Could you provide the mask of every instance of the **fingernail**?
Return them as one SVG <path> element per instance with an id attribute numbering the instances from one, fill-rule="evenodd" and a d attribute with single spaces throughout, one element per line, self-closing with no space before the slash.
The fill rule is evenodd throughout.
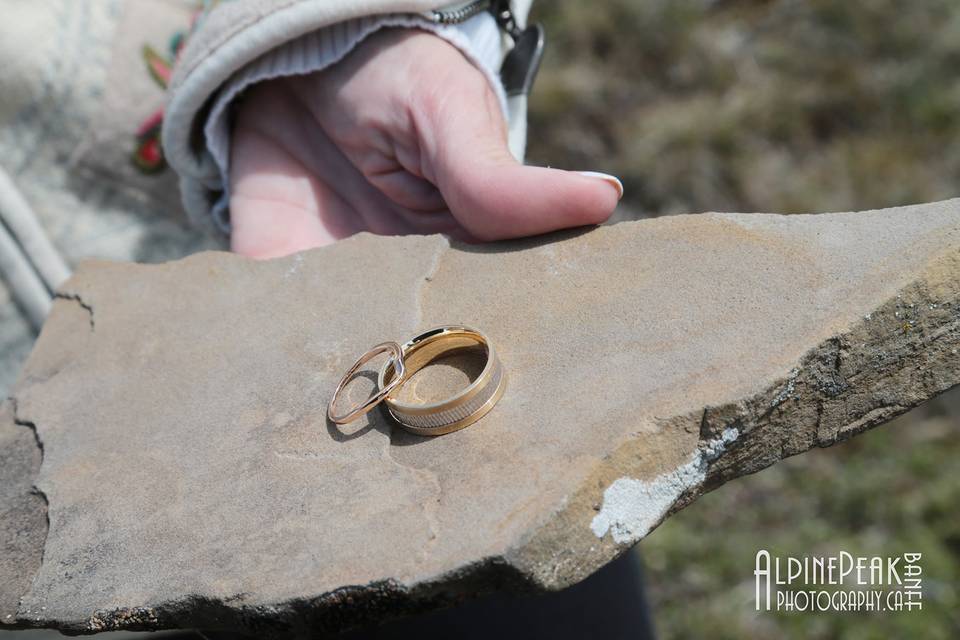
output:
<path id="1" fill-rule="evenodd" d="M 624 192 L 624 188 L 622 182 L 615 176 L 599 172 L 589 171 L 578 171 L 579 174 L 589 177 L 602 179 L 616 188 L 618 195 L 618 200 L 622 199 Z"/>

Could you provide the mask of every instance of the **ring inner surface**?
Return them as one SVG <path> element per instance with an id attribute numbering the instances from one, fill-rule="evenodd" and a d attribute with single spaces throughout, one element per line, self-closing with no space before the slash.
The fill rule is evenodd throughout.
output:
<path id="1" fill-rule="evenodd" d="M 468 389 L 481 375 L 489 362 L 489 348 L 481 338 L 467 335 L 439 336 L 433 340 L 427 340 L 408 349 L 404 359 L 407 372 L 405 381 L 390 397 L 392 401 L 407 405 L 420 406 L 443 402 L 454 397 Z M 396 373 L 391 365 L 384 374 L 384 383 L 388 385 Z"/>

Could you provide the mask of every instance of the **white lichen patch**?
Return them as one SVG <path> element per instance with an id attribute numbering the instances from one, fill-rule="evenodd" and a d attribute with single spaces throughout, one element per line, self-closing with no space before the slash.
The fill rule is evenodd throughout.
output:
<path id="1" fill-rule="evenodd" d="M 793 396 L 795 389 L 796 380 L 799 374 L 799 369 L 792 369 L 788 378 L 786 384 L 780 389 L 773 400 L 771 408 L 775 408 Z"/>
<path id="2" fill-rule="evenodd" d="M 616 543 L 631 544 L 645 537 L 663 517 L 683 492 L 705 481 L 708 465 L 725 451 L 728 446 L 738 438 L 740 432 L 735 428 L 728 428 L 723 431 L 720 437 L 702 442 L 687 462 L 676 469 L 648 481 L 643 481 L 627 477 L 618 478 L 605 490 L 603 503 L 599 513 L 592 519 L 591 529 L 598 538 L 603 538 L 609 531 Z"/>

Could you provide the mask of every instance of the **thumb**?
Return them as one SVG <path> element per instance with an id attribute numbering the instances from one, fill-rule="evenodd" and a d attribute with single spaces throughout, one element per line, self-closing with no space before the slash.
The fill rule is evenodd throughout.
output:
<path id="1" fill-rule="evenodd" d="M 577 172 L 522 165 L 508 151 L 506 131 L 496 98 L 487 86 L 488 105 L 461 103 L 462 111 L 440 115 L 434 121 L 433 144 L 427 144 L 436 184 L 454 217 L 476 239 L 485 241 L 535 235 L 570 227 L 598 224 L 608 219 L 622 196 L 623 188 L 619 180 L 612 176 L 591 172 Z"/>

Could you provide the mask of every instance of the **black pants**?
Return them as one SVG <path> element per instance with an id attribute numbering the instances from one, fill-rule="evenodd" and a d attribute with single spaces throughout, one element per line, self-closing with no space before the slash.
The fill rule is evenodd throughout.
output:
<path id="1" fill-rule="evenodd" d="M 381 626 L 351 632 L 343 635 L 344 640 L 389 640 L 414 637 L 418 640 L 449 639 L 467 640 L 478 639 L 509 640 L 513 638 L 555 640 L 602 638 L 606 640 L 653 640 L 653 627 L 644 591 L 642 568 L 639 555 L 632 550 L 580 583 L 560 592 L 527 597 L 504 594 L 495 594 L 448 609 L 386 623 Z"/>

